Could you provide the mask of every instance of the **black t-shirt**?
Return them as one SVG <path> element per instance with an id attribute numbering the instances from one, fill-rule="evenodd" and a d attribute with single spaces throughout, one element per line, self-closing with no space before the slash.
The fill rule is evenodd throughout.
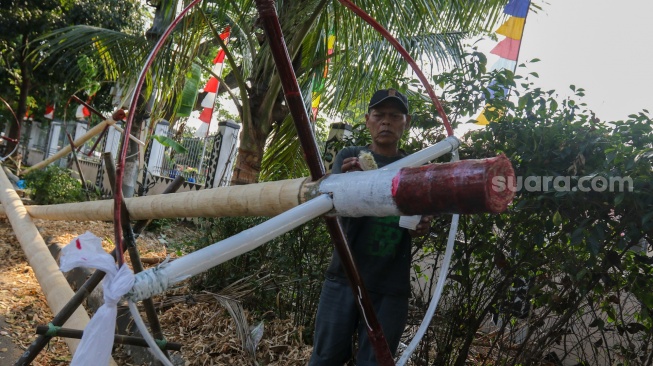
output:
<path id="1" fill-rule="evenodd" d="M 398 215 L 393 217 L 376 217 L 342 218 L 343 226 L 359 272 L 368 291 L 386 294 L 409 296 L 410 288 L 411 241 L 408 230 L 398 226 L 399 220 Z M 331 262 L 326 272 L 327 277 L 342 283 L 348 283 L 338 254 L 334 251 Z M 343 148 L 338 154 L 334 162 L 333 169 L 334 174 L 340 174 L 342 163 L 345 158 L 358 156 L 361 151 L 370 151 L 367 147 L 356 146 Z M 372 153 L 379 168 L 398 160 L 404 156 L 404 154 L 393 157 L 386 157 Z"/>

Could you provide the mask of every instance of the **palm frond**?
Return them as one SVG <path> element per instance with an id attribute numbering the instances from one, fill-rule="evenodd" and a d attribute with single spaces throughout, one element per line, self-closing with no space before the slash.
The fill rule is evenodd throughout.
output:
<path id="1" fill-rule="evenodd" d="M 299 141 L 296 137 L 296 130 L 291 116 L 288 116 L 274 132 L 269 139 L 263 156 L 262 165 L 260 176 L 260 181 L 266 181 L 282 179 L 288 179 L 308 176 L 309 172 L 303 155 L 301 146 Z"/>

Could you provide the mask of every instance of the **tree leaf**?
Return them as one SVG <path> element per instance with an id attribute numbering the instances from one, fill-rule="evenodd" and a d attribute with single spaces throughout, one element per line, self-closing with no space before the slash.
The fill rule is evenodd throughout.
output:
<path id="1" fill-rule="evenodd" d="M 164 146 L 172 148 L 174 151 L 180 154 L 187 153 L 188 151 L 186 148 L 174 140 L 166 136 L 160 135 L 154 135 L 153 138 Z"/>

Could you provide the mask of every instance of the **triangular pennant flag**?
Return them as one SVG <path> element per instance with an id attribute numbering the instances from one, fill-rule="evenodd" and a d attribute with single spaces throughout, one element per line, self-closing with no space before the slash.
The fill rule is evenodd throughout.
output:
<path id="1" fill-rule="evenodd" d="M 54 114 L 55 106 L 53 105 L 47 105 L 45 109 L 44 119 L 45 118 L 52 120 L 54 118 Z"/>
<path id="2" fill-rule="evenodd" d="M 477 118 L 477 122 L 474 124 L 479 125 L 488 125 L 489 123 L 489 122 L 485 115 L 485 110 L 483 110 Z"/>
<path id="3" fill-rule="evenodd" d="M 207 124 L 209 124 L 211 120 L 212 116 L 213 108 L 203 108 L 203 109 L 199 117 L 197 118 L 199 119 Z"/>
<path id="4" fill-rule="evenodd" d="M 486 115 L 486 112 L 492 112 L 497 113 L 499 117 L 503 116 L 503 112 L 499 110 L 496 110 L 496 108 L 489 106 L 491 105 L 486 105 L 481 113 L 477 118 L 477 122 L 474 124 L 481 125 L 486 125 L 490 123 L 490 122 Z"/>
<path id="5" fill-rule="evenodd" d="M 80 120 L 82 120 L 90 116 L 90 111 L 84 105 L 80 104 L 77 109 L 76 112 L 76 118 Z"/>
<path id="6" fill-rule="evenodd" d="M 504 9 L 504 13 L 516 17 L 525 18 L 528 13 L 530 2 L 530 0 L 510 0 L 510 2 L 506 5 Z"/>
<path id="7" fill-rule="evenodd" d="M 516 70 L 517 61 L 527 14 L 530 6 L 530 0 L 510 0 L 504 8 L 504 13 L 510 15 L 509 19 L 498 28 L 496 32 L 507 37 L 499 42 L 490 52 L 500 57 L 488 71 L 506 70 L 510 70 L 514 73 Z M 493 79 L 488 87 L 490 98 L 508 98 L 510 91 L 510 86 L 504 85 L 498 85 L 498 81 Z M 490 123 L 486 113 L 495 110 L 487 104 L 477 118 L 476 125 L 486 125 Z M 503 91 L 503 95 L 494 95 L 499 91 Z M 499 117 L 503 113 L 499 110 Z"/>
<path id="8" fill-rule="evenodd" d="M 218 79 L 214 77 L 210 77 L 210 78 L 204 88 L 203 91 L 206 92 L 216 93 L 218 88 L 219 83 Z"/>
<path id="9" fill-rule="evenodd" d="M 213 109 L 215 101 L 216 94 L 213 92 L 208 92 L 204 98 L 201 103 L 201 106 L 204 108 L 208 108 Z"/>
<path id="10" fill-rule="evenodd" d="M 500 58 L 490 67 L 489 71 L 501 70 L 506 69 L 510 70 L 514 72 L 515 71 L 517 62 L 512 60 L 509 60 L 504 58 Z"/>
<path id="11" fill-rule="evenodd" d="M 517 60 L 520 46 L 520 40 L 515 40 L 510 38 L 506 38 L 498 43 L 490 52 L 499 56 L 506 59 L 515 61 Z"/>
<path id="12" fill-rule="evenodd" d="M 509 19 L 496 30 L 496 34 L 497 33 L 516 40 L 521 40 L 524 27 L 525 23 L 525 18 L 510 17 Z"/>
<path id="13" fill-rule="evenodd" d="M 195 132 L 195 137 L 202 138 L 206 137 L 208 133 L 209 127 L 209 123 L 201 123 L 197 130 Z"/>

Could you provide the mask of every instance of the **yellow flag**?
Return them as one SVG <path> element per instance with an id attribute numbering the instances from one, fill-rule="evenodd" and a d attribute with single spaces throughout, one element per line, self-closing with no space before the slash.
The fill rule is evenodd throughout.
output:
<path id="1" fill-rule="evenodd" d="M 313 93 L 312 108 L 317 108 L 319 105 L 321 97 L 321 95 L 316 93 Z"/>
<path id="2" fill-rule="evenodd" d="M 477 118 L 477 122 L 474 124 L 479 125 L 488 125 L 489 123 L 489 122 L 485 116 L 485 110 L 483 110 Z"/>
<path id="3" fill-rule="evenodd" d="M 491 105 L 487 104 L 486 105 L 483 110 L 476 119 L 477 120 L 476 125 L 487 125 L 491 122 L 487 119 L 486 115 L 486 111 L 490 111 L 498 113 L 499 117 L 503 116 L 503 112 L 502 111 L 490 106 Z M 497 122 L 499 121 L 494 121 Z"/>
<path id="4" fill-rule="evenodd" d="M 512 39 L 517 40 L 521 40 L 522 35 L 525 23 L 525 18 L 520 18 L 511 16 L 508 20 L 497 29 L 496 33 L 500 34 Z"/>

